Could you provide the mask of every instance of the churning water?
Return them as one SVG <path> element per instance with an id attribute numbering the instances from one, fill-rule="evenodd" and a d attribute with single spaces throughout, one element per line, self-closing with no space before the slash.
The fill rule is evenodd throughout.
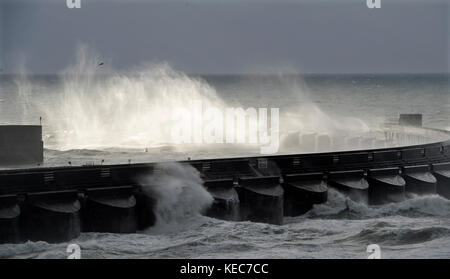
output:
<path id="1" fill-rule="evenodd" d="M 247 222 L 231 222 L 214 219 L 194 214 L 187 216 L 175 226 L 159 225 L 150 230 L 133 234 L 84 233 L 77 239 L 70 242 L 80 244 L 82 258 L 303 258 L 367 258 L 366 246 L 373 243 L 380 245 L 382 258 L 450 258 L 450 201 L 435 195 L 415 198 L 396 204 L 391 204 L 376 208 L 370 208 L 363 204 L 354 203 L 334 190 L 330 190 L 329 201 L 325 204 L 317 206 L 310 212 L 303 216 L 294 218 L 285 218 L 285 225 L 280 226 L 267 224 Z M 28 242 L 23 244 L 8 244 L 0 245 L 0 257 L 27 258 L 67 258 L 66 248 L 69 243 L 53 244 L 42 242 Z"/>
<path id="2" fill-rule="evenodd" d="M 41 116 L 43 120 L 46 165 L 59 165 L 93 163 L 118 163 L 160 161 L 193 158 L 257 155 L 257 149 L 246 145 L 218 145 L 180 146 L 172 144 L 170 136 L 171 109 L 199 99 L 205 106 L 226 107 L 280 107 L 280 132 L 285 135 L 292 131 L 334 135 L 374 135 L 380 123 L 398 117 L 398 113 L 423 113 L 425 126 L 445 129 L 450 128 L 450 84 L 447 76 L 427 75 L 399 75 L 377 76 L 364 75 L 320 76 L 279 75 L 261 76 L 188 76 L 173 69 L 167 65 L 144 65 L 126 72 L 117 72 L 107 66 L 99 67 L 95 57 L 81 49 L 76 62 L 58 76 L 0 76 L 0 124 L 38 124 Z M 134 234 L 85 233 L 70 243 L 80 244 L 83 258 L 172 258 L 181 257 L 198 258 L 367 258 L 366 246 L 373 243 L 380 245 L 382 258 L 450 258 L 450 201 L 435 195 L 416 197 L 397 204 L 373 207 L 351 201 L 330 188 L 328 203 L 316 206 L 304 216 L 285 219 L 285 225 L 280 226 L 248 222 L 229 222 L 201 216 L 202 209 L 211 203 L 211 197 L 201 186 L 202 182 L 195 170 L 172 165 L 168 171 L 143 181 L 149 191 L 160 196 L 161 200 L 157 207 L 157 222 L 154 228 Z M 65 258 L 68 243 L 50 244 L 43 242 L 29 242 L 22 244 L 0 244 L 0 257 L 35 258 Z"/>

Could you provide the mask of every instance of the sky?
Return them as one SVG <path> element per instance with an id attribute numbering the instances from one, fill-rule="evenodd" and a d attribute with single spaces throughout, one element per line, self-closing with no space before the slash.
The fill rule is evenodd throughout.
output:
<path id="1" fill-rule="evenodd" d="M 177 69 L 190 74 L 231 74 L 291 71 L 302 73 L 432 73 L 449 72 L 450 50 L 450 0 L 381 0 L 381 9 L 368 9 L 365 0 L 284 0 L 278 1 L 236 0 L 184 0 L 157 1 L 153 0 L 81 0 L 81 9 L 68 9 L 65 0 L 0 0 L 0 68 L 5 73 L 15 73 L 24 65 L 29 73 L 48 74 L 58 73 L 73 62 L 77 47 L 81 44 L 87 45 L 115 68 L 126 69 L 148 62 L 167 62 Z"/>

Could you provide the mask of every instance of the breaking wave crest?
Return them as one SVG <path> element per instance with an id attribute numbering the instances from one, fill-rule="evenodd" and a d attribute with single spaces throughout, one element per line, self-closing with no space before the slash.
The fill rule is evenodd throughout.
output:
<path id="1" fill-rule="evenodd" d="M 385 216 L 398 215 L 414 217 L 415 216 L 434 216 L 445 217 L 450 216 L 450 201 L 438 195 L 430 195 L 420 196 L 397 203 L 392 203 L 381 206 L 369 206 L 363 203 L 357 203 L 335 189 L 330 188 L 328 192 L 328 201 L 324 204 L 315 205 L 313 209 L 306 215 L 310 217 L 329 217 L 356 218 L 372 218 Z"/>
<path id="2" fill-rule="evenodd" d="M 51 133 L 51 138 L 47 139 L 46 144 L 52 143 L 49 147 L 61 150 L 74 149 L 88 149 L 110 147 L 125 147 L 138 148 L 170 143 L 171 139 L 172 109 L 189 106 L 193 100 L 200 100 L 204 106 L 224 107 L 224 103 L 213 88 L 199 78 L 189 77 L 183 73 L 174 70 L 167 63 L 155 64 L 148 64 L 135 68 L 124 73 L 114 70 L 105 63 L 100 66 L 98 56 L 86 47 L 79 47 L 76 62 L 60 74 L 56 85 L 49 87 L 50 92 L 46 92 L 49 98 L 36 103 L 44 118 L 44 123 Z M 19 93 L 22 99 L 29 98 L 35 88 L 31 84 L 22 80 L 18 83 Z"/>
<path id="3" fill-rule="evenodd" d="M 182 226 L 193 224 L 195 225 L 198 221 L 194 220 L 201 218 L 201 214 L 212 204 L 213 198 L 206 190 L 203 186 L 203 182 L 198 171 L 191 166 L 177 163 L 168 163 L 164 164 L 158 164 L 156 168 L 156 174 L 152 175 L 141 180 L 144 193 L 157 201 L 154 210 L 156 218 L 156 224 L 148 232 L 158 232 L 176 231 Z"/>
<path id="4" fill-rule="evenodd" d="M 367 243 L 376 243 L 386 245 L 394 245 L 417 244 L 433 240 L 442 237 L 448 237 L 450 234 L 450 228 L 436 226 L 423 228 L 393 228 L 389 226 L 381 227 L 377 223 L 364 229 L 355 235 L 344 240 L 351 241 L 355 241 Z"/>
<path id="5" fill-rule="evenodd" d="M 108 61 L 102 62 L 99 55 L 83 45 L 78 48 L 75 62 L 47 84 L 28 79 L 25 73 L 15 81 L 17 88 L 17 96 L 22 107 L 16 110 L 28 115 L 25 119 L 36 119 L 43 118 L 46 148 L 61 150 L 80 149 L 102 149 L 114 147 L 127 148 L 143 148 L 175 144 L 170 129 L 177 124 L 172 118 L 172 112 L 178 108 L 191 108 L 194 102 L 200 101 L 204 108 L 216 108 L 222 111 L 230 107 L 241 107 L 247 109 L 240 101 L 229 97 L 230 93 L 222 88 L 216 88 L 208 83 L 204 78 L 190 76 L 174 69 L 166 63 L 152 64 L 147 63 L 124 71 L 115 70 Z M 357 118 L 327 114 L 313 102 L 308 95 L 308 89 L 295 85 L 298 83 L 280 78 L 279 84 L 287 84 L 274 92 L 262 86 L 257 82 L 249 88 L 239 83 L 233 85 L 233 90 L 240 96 L 252 95 L 250 91 L 258 91 L 258 95 L 251 97 L 250 106 L 254 106 L 260 99 L 265 100 L 263 107 L 280 108 L 280 134 L 287 134 L 292 132 L 337 134 L 341 135 L 342 131 L 354 134 L 368 133 L 371 129 L 365 122 Z M 284 103 L 279 103 L 279 99 L 288 100 L 292 107 L 282 107 Z"/>

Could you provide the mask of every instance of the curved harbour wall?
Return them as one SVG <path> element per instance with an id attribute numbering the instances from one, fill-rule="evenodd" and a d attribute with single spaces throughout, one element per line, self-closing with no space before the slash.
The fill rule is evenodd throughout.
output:
<path id="1" fill-rule="evenodd" d="M 243 158 L 183 161 L 178 164 L 195 167 L 204 181 L 205 188 L 215 200 L 205 215 L 230 220 L 246 220 L 282 224 L 284 216 L 295 216 L 305 213 L 315 204 L 326 202 L 328 188 L 333 187 L 346 194 L 352 199 L 366 201 L 370 204 L 379 204 L 404 200 L 411 194 L 422 194 L 437 193 L 450 199 L 450 140 L 445 140 L 428 144 L 369 150 Z M 127 164 L 94 166 L 17 169 L 0 171 L 0 243 L 32 240 L 44 240 L 50 242 L 67 241 L 78 236 L 82 231 L 92 231 L 122 233 L 132 233 L 155 224 L 154 207 L 158 198 L 144 193 L 139 181 L 142 176 L 151 176 L 155 171 L 155 164 Z M 401 134 L 408 130 L 416 131 L 419 136 L 427 137 L 438 133 L 439 139 L 450 138 L 448 132 L 414 127 L 402 127 L 387 131 L 389 137 L 404 140 L 409 138 Z"/>

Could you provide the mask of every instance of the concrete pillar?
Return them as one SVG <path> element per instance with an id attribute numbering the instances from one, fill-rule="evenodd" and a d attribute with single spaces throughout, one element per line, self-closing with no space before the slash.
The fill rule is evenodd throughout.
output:
<path id="1" fill-rule="evenodd" d="M 328 178 L 328 185 L 337 189 L 343 193 L 351 199 L 358 202 L 368 203 L 369 193 L 369 184 L 365 177 L 364 170 L 357 170 L 355 171 L 342 171 L 330 172 Z"/>
<path id="2" fill-rule="evenodd" d="M 284 193 L 283 189 L 280 185 L 279 176 L 275 176 L 273 177 L 258 177 L 240 178 L 238 183 L 239 185 L 238 192 L 240 203 L 240 212 L 242 220 L 251 220 L 249 221 L 277 224 L 283 224 L 283 200 Z"/>
<path id="3" fill-rule="evenodd" d="M 79 217 L 80 204 L 78 200 L 78 195 L 77 191 L 60 191 L 58 192 L 47 192 L 28 194 L 25 201 L 22 211 L 21 222 L 21 233 L 24 240 L 41 241 L 45 241 L 50 243 L 65 242 L 70 240 L 79 236 L 80 232 L 80 215 Z"/>
<path id="4" fill-rule="evenodd" d="M 427 165 L 421 165 L 419 166 L 406 166 L 402 168 L 402 175 L 406 183 L 406 189 L 405 187 L 406 192 L 410 193 L 419 194 L 436 194 L 436 188 L 437 180 L 430 171 L 430 167 Z"/>
<path id="5" fill-rule="evenodd" d="M 433 173 L 435 177 L 437 180 L 436 190 L 438 194 L 448 199 L 450 199 L 450 163 L 441 163 L 437 164 L 433 164 Z"/>
<path id="6" fill-rule="evenodd" d="M 296 216 L 301 215 L 312 209 L 313 205 L 323 203 L 327 201 L 327 186 L 323 178 L 324 177 L 323 173 L 312 173 L 310 174 L 292 174 L 283 176 L 283 187 L 285 192 L 284 211 L 285 216 Z"/>
<path id="7" fill-rule="evenodd" d="M 154 225 L 156 221 L 155 209 L 156 203 L 156 198 L 152 197 L 147 193 L 143 192 L 140 186 L 134 193 L 136 201 L 136 206 L 137 230 L 143 230 L 148 228 Z"/>
<path id="8" fill-rule="evenodd" d="M 13 195 L 9 195 L 5 196 L 0 196 L 0 243 L 17 243 L 21 240 L 20 237 L 19 218 L 21 213 L 20 208 L 18 204 L 17 196 Z"/>
<path id="9" fill-rule="evenodd" d="M 87 190 L 82 213 L 83 227 L 83 231 L 90 232 L 132 233 L 135 233 L 137 229 L 136 200 L 133 194 L 133 186 L 124 186 L 122 187 L 96 188 Z"/>
<path id="10" fill-rule="evenodd" d="M 240 219 L 239 212 L 240 203 L 239 202 L 239 198 L 237 192 L 234 188 L 234 184 L 233 179 L 219 179 L 217 180 L 213 180 L 205 181 L 204 185 L 209 193 L 213 196 L 214 200 L 213 204 L 208 210 L 206 214 L 207 216 L 220 219 L 233 221 L 237 221 Z"/>
<path id="11" fill-rule="evenodd" d="M 398 168 L 382 168 L 380 169 L 370 169 L 368 173 L 369 191 L 369 204 L 375 205 L 392 202 L 399 202 L 405 200 L 405 188 L 406 182 L 400 175 Z"/>

